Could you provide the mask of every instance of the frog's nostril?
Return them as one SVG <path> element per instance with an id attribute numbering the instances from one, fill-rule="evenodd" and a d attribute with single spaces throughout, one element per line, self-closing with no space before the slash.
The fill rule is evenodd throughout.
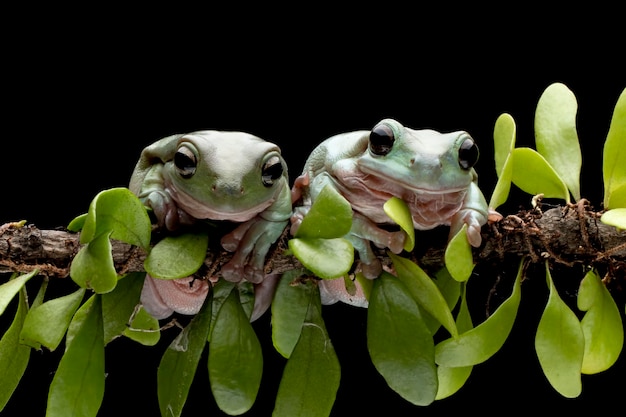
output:
<path id="1" fill-rule="evenodd" d="M 411 158 L 409 162 L 411 163 L 408 165 L 413 166 L 415 162 L 415 158 Z"/>

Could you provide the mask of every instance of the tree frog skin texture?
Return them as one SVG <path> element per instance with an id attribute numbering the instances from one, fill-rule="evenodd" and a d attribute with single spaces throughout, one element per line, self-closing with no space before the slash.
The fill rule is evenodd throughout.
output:
<path id="1" fill-rule="evenodd" d="M 222 237 L 221 244 L 224 249 L 233 253 L 232 259 L 220 269 L 219 276 L 235 283 L 244 279 L 258 285 L 265 279 L 264 268 L 265 258 L 270 248 L 287 226 L 292 210 L 287 167 L 278 146 L 248 133 L 232 131 L 203 130 L 185 134 L 177 134 L 163 138 L 143 150 L 131 177 L 129 188 L 148 207 L 152 209 L 159 227 L 172 231 L 201 220 L 231 221 L 239 224 L 234 230 Z M 167 293 L 171 291 L 172 297 L 179 296 L 181 287 L 198 284 L 197 297 L 190 297 L 174 310 L 193 315 L 199 309 L 206 294 L 199 281 L 182 278 L 182 286 L 167 284 L 160 293 L 161 298 L 167 299 Z M 147 277 L 145 287 L 146 299 L 158 287 L 149 282 L 153 278 Z"/>
<path id="2" fill-rule="evenodd" d="M 292 200 L 301 202 L 294 210 L 291 229 L 292 235 L 296 231 L 304 216 L 324 186 L 331 185 L 351 203 L 354 212 L 352 229 L 346 237 L 351 241 L 358 253 L 364 275 L 369 278 L 376 278 L 383 268 L 372 250 L 371 243 L 398 253 L 402 252 L 405 236 L 402 231 L 389 231 L 380 226 L 394 223 L 383 210 L 383 204 L 393 196 L 403 199 L 410 208 L 415 229 L 426 230 L 442 225 L 450 225 L 450 237 L 457 233 L 464 224 L 468 225 L 467 234 L 470 245 L 477 247 L 481 245 L 481 228 L 487 221 L 489 212 L 487 203 L 477 184 L 477 175 L 473 167 L 478 159 L 478 148 L 469 134 L 463 131 L 443 133 L 428 129 L 416 130 L 404 126 L 394 119 L 382 119 L 371 131 L 363 130 L 339 134 L 327 139 L 315 148 L 307 160 L 302 174 L 296 179 L 292 191 Z M 326 294 L 328 300 L 338 299 L 338 295 Z"/>

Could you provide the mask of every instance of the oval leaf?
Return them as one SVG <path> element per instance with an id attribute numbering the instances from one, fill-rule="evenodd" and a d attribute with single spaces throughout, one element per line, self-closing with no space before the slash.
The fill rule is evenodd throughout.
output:
<path id="1" fill-rule="evenodd" d="M 104 370 L 104 347 L 102 313 L 100 296 L 96 294 L 92 297 L 77 329 L 60 362 L 50 386 L 46 416 L 53 417 L 83 417 L 96 416 L 100 407 L 104 394 L 105 375 Z"/>
<path id="2" fill-rule="evenodd" d="M 20 275 L 1 285 L 0 286 L 0 316 L 4 312 L 6 308 L 15 296 L 33 276 L 35 276 L 38 272 L 36 269 L 28 273 Z"/>
<path id="3" fill-rule="evenodd" d="M 458 337 L 458 331 L 448 303 L 435 283 L 419 266 L 410 260 L 388 252 L 399 279 L 404 285 L 416 302 L 429 314 L 443 325 L 453 337 Z"/>
<path id="4" fill-rule="evenodd" d="M 255 401 L 260 385 L 263 367 L 263 360 L 261 347 L 255 332 L 251 325 L 248 317 L 241 306 L 239 300 L 238 291 L 232 291 L 220 308 L 212 331 L 208 359 L 208 368 L 211 390 L 218 406 L 223 411 L 232 415 L 241 414 L 249 410 Z"/>
<path id="5" fill-rule="evenodd" d="M 497 119 L 495 123 L 493 135 L 494 139 L 494 151 L 495 167 L 497 175 L 500 179 L 504 170 L 505 163 L 515 146 L 516 136 L 516 124 L 511 114 L 503 113 Z"/>
<path id="6" fill-rule="evenodd" d="M 557 198 L 564 199 L 569 204 L 570 200 L 568 188 L 556 172 L 540 154 L 532 149 L 523 147 L 514 149 L 511 154 L 513 161 L 512 182 L 525 192 L 533 195 L 542 194 L 547 198 Z"/>
<path id="7" fill-rule="evenodd" d="M 144 262 L 144 267 L 147 273 L 155 278 L 166 279 L 175 279 L 189 276 L 196 272 L 201 266 L 205 259 L 208 246 L 208 235 L 205 231 L 195 233 L 187 233 L 179 235 L 166 236 L 155 245 L 147 256 Z"/>
<path id="8" fill-rule="evenodd" d="M 444 340 L 436 345 L 435 350 L 437 364 L 450 367 L 459 367 L 475 365 L 484 362 L 496 353 L 502 346 L 506 340 L 513 326 L 521 298 L 521 287 L 522 267 L 521 263 L 518 272 L 511 295 L 498 307 L 494 313 L 476 327 L 461 334 L 456 339 L 452 338 Z"/>
<path id="9" fill-rule="evenodd" d="M 374 282 L 368 308 L 367 325 L 367 345 L 373 364 L 386 381 L 390 388 L 411 403 L 418 405 L 428 405 L 434 401 L 437 391 L 437 372 L 434 360 L 434 344 L 432 336 L 423 321 L 417 304 L 403 283 L 390 274 L 383 272 Z"/>
<path id="10" fill-rule="evenodd" d="M 290 249 L 303 265 L 317 276 L 323 279 L 332 279 L 343 276 L 348 273 L 354 261 L 354 249 L 351 243 L 347 239 L 341 238 L 328 239 L 324 238 L 314 239 L 305 239 L 295 238 L 289 240 L 288 244 Z"/>
<path id="11" fill-rule="evenodd" d="M 508 157 L 505 162 L 500 176 L 499 177 L 489 202 L 489 207 L 494 210 L 507 201 L 510 190 L 512 180 L 513 168 L 512 158 Z"/>
<path id="12" fill-rule="evenodd" d="M 626 208 L 626 183 L 624 185 L 614 188 L 610 194 L 608 198 L 608 204 L 605 205 L 605 208 L 608 208 L 609 210 L 617 208 Z"/>
<path id="13" fill-rule="evenodd" d="M 576 315 L 560 298 L 552 280 L 547 263 L 546 265 L 546 277 L 549 287 L 549 297 L 538 326 L 535 338 L 535 349 L 542 369 L 549 382 L 556 391 L 568 398 L 575 398 L 582 392 L 581 371 L 585 341 L 580 323 Z"/>
<path id="14" fill-rule="evenodd" d="M 576 200 L 580 200 L 580 174 L 582 162 L 582 157 L 576 127 L 576 115 L 578 106 L 575 96 L 567 86 L 561 83 L 552 83 L 542 94 L 537 105 L 534 124 L 537 150 L 548 162 L 567 186 Z"/>
<path id="15" fill-rule="evenodd" d="M 615 106 L 603 151 L 603 170 L 604 192 L 604 205 L 607 210 L 616 207 L 611 205 L 612 193 L 617 189 L 626 185 L 626 164 L 623 163 L 626 158 L 626 89 L 624 89 L 620 95 Z"/>
<path id="16" fill-rule="evenodd" d="M 474 268 L 475 263 L 474 262 L 472 248 L 467 237 L 467 224 L 464 224 L 460 231 L 455 234 L 448 244 L 444 254 L 445 266 L 452 277 L 459 282 L 463 282 L 468 280 Z"/>
<path id="17" fill-rule="evenodd" d="M 127 337 L 146 346 L 153 346 L 157 344 L 160 338 L 160 328 L 158 320 L 152 316 L 141 306 L 136 312 L 130 324 L 130 327 L 125 328 L 122 334 Z"/>
<path id="18" fill-rule="evenodd" d="M 398 224 L 405 233 L 407 238 L 404 244 L 404 250 L 411 252 L 413 250 L 415 242 L 415 233 L 412 216 L 409 208 L 405 201 L 395 196 L 388 200 L 387 200 L 383 206 L 385 213 L 397 224 Z"/>
<path id="19" fill-rule="evenodd" d="M 602 214 L 600 220 L 604 223 L 608 225 L 613 226 L 619 229 L 626 229 L 626 208 L 615 208 L 607 211 Z"/>
<path id="20" fill-rule="evenodd" d="M 340 365 L 322 317 L 319 291 L 314 284 L 308 282 L 306 293 L 309 294 L 306 317 L 298 340 L 285 366 L 276 397 L 273 417 L 329 417 L 340 382 Z"/>
<path id="21" fill-rule="evenodd" d="M 126 275 L 119 279 L 118 283 L 113 291 L 102 295 L 102 305 L 104 324 L 104 337 L 105 345 L 122 334 L 128 327 L 131 317 L 140 301 L 140 297 L 145 277 L 145 272 L 134 272 Z"/>
<path id="22" fill-rule="evenodd" d="M 301 238 L 319 238 L 330 239 L 342 237 L 350 231 L 353 213 L 350 203 L 332 186 L 326 185 L 320 192 L 299 226 L 294 237 Z"/>
<path id="23" fill-rule="evenodd" d="M 109 239 L 109 235 L 105 233 L 97 236 L 81 248 L 72 261 L 70 268 L 70 275 L 73 281 L 83 288 L 92 289 L 97 293 L 106 293 L 112 291 L 117 284 L 118 276 L 114 266 L 111 250 L 111 243 Z"/>
<path id="24" fill-rule="evenodd" d="M 582 369 L 582 374 L 595 374 L 609 369 L 617 360 L 622 350 L 624 339 L 624 330 L 620 312 L 613 298 L 600 278 L 594 271 L 589 271 L 581 282 L 578 297 L 578 308 L 586 312 L 581 322 L 585 342 Z"/>

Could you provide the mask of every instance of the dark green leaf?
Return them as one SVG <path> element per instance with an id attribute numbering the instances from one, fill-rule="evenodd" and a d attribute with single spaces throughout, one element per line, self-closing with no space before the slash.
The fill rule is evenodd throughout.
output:
<path id="1" fill-rule="evenodd" d="M 102 306 L 104 322 L 104 337 L 105 345 L 122 334 L 127 328 L 131 317 L 140 301 L 140 297 L 145 277 L 145 272 L 134 272 L 126 275 L 120 278 L 114 290 L 106 294 L 102 294 Z"/>
<path id="2" fill-rule="evenodd" d="M 37 269 L 28 273 L 20 275 L 1 285 L 0 286 L 0 315 L 2 315 L 9 304 L 14 297 L 24 286 L 30 279 L 38 273 Z"/>
<path id="3" fill-rule="evenodd" d="M 186 277 L 196 272 L 200 267 L 204 261 L 208 245 L 208 235 L 206 231 L 168 236 L 159 241 L 152 249 L 146 258 L 144 264 L 146 272 L 155 278 L 168 279 L 174 279 Z"/>
<path id="4" fill-rule="evenodd" d="M 157 344 L 160 338 L 160 330 L 159 321 L 152 316 L 142 306 L 137 309 L 129 327 L 123 331 L 123 335 L 135 341 L 147 346 L 153 346 Z"/>
<path id="5" fill-rule="evenodd" d="M 315 288 L 309 283 L 297 280 L 301 274 L 301 270 L 292 270 L 282 275 L 276 289 L 275 295 L 271 305 L 272 325 L 272 338 L 275 349 L 285 358 L 289 358 L 300 336 L 311 298 L 311 293 Z"/>

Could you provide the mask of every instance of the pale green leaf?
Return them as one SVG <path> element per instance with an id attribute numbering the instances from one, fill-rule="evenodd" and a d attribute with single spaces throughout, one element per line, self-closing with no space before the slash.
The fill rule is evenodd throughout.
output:
<path id="1" fill-rule="evenodd" d="M 453 337 L 457 337 L 458 333 L 455 322 L 447 302 L 436 284 L 417 264 L 406 258 L 388 252 L 399 279 L 417 303 L 421 307 L 429 314 L 443 325 Z"/>
<path id="2" fill-rule="evenodd" d="M 248 411 L 255 401 L 260 385 L 263 367 L 263 360 L 261 346 L 254 330 L 240 303 L 238 291 L 232 291 L 222 305 L 218 313 L 210 338 L 208 361 L 209 380 L 212 393 L 219 408 L 226 413 L 232 415 L 241 414 Z"/>
<path id="3" fill-rule="evenodd" d="M 516 136 L 516 124 L 511 114 L 503 113 L 497 119 L 495 123 L 493 135 L 494 139 L 494 155 L 496 172 L 498 177 L 502 177 L 502 173 L 504 169 L 505 163 L 515 146 Z"/>
<path id="4" fill-rule="evenodd" d="M 317 276 L 324 279 L 334 279 L 348 273 L 354 261 L 354 249 L 351 243 L 345 238 L 335 238 L 331 239 L 321 238 L 309 238 L 305 239 L 295 238 L 288 241 L 289 248 L 305 267 L 311 271 Z"/>
<path id="5" fill-rule="evenodd" d="M 146 346 L 153 346 L 157 344 L 160 338 L 160 328 L 158 320 L 152 316 L 141 306 L 136 312 L 130 324 L 130 326 L 125 329 L 122 334 L 127 337 Z"/>
<path id="6" fill-rule="evenodd" d="M 595 271 L 589 271 L 582 280 L 578 295 L 578 308 L 586 312 L 581 322 L 584 339 L 584 353 L 581 372 L 585 374 L 595 374 L 609 369 L 617 360 L 623 347 L 624 339 L 624 330 L 620 312 L 612 296 Z"/>
<path id="7" fill-rule="evenodd" d="M 606 224 L 623 230 L 626 229 L 626 208 L 616 208 L 605 211 L 600 218 L 601 222 Z"/>
<path id="8" fill-rule="evenodd" d="M 444 255 L 445 265 L 448 271 L 453 278 L 458 281 L 463 282 L 468 280 L 474 268 L 475 263 L 474 262 L 472 248 L 467 237 L 467 224 L 464 224 L 462 227 L 449 242 L 446 248 Z"/>
<path id="9" fill-rule="evenodd" d="M 30 272 L 18 276 L 1 285 L 0 286 L 0 315 L 2 315 L 7 307 L 11 301 L 15 296 L 33 276 L 37 275 L 38 270 L 34 270 Z"/>
<path id="10" fill-rule="evenodd" d="M 436 345 L 435 350 L 437 364 L 450 367 L 459 367 L 475 365 L 484 362 L 497 353 L 508 337 L 514 323 L 521 298 L 521 287 L 522 267 L 521 263 L 518 272 L 511 295 L 484 321 L 474 328 L 462 333 L 456 338 L 450 338 L 442 341 Z"/>
<path id="11" fill-rule="evenodd" d="M 542 155 L 530 148 L 523 147 L 514 149 L 511 154 L 513 161 L 512 182 L 525 192 L 534 195 L 542 194 L 547 198 L 558 198 L 563 199 L 569 203 L 570 197 L 567 186 Z"/>
<path id="12" fill-rule="evenodd" d="M 553 282 L 546 262 L 546 277 L 549 288 L 549 297 L 538 326 L 535 338 L 535 348 L 538 359 L 544 374 L 553 388 L 562 395 L 568 398 L 575 398 L 582 392 L 581 369 L 585 342 L 581 325 L 575 313 L 561 299 Z"/>
<path id="13" fill-rule="evenodd" d="M 406 238 L 403 249 L 409 252 L 413 250 L 415 242 L 415 231 L 412 216 L 409 208 L 405 201 L 395 196 L 384 203 L 383 208 L 385 212 L 406 234 Z"/>
<path id="14" fill-rule="evenodd" d="M 489 207 L 495 210 L 496 209 L 507 201 L 511 186 L 513 171 L 513 158 L 509 156 L 504 163 L 501 175 L 499 177 L 495 187 L 492 193 L 489 203 Z"/>
<path id="15" fill-rule="evenodd" d="M 306 306 L 306 317 L 302 327 L 300 336 L 284 368 L 275 402 L 273 417 L 329 417 L 340 383 L 340 365 L 331 340 L 326 329 L 321 310 L 320 296 L 317 286 L 312 283 L 308 283 L 304 291 L 308 296 L 308 306 Z"/>
<path id="16" fill-rule="evenodd" d="M 203 264 L 208 246 L 208 235 L 206 231 L 193 232 L 177 235 L 166 236 L 155 245 L 147 256 L 144 262 L 144 267 L 147 273 L 155 278 L 166 279 L 175 279 L 189 276 L 196 272 Z"/>
<path id="17" fill-rule="evenodd" d="M 613 189 L 608 197 L 608 201 L 605 205 L 605 208 L 608 208 L 609 210 L 617 208 L 626 208 L 626 183 Z"/>
<path id="18" fill-rule="evenodd" d="M 70 276 L 74 282 L 83 288 L 92 289 L 97 293 L 106 293 L 112 291 L 117 284 L 118 276 L 114 264 L 111 251 L 111 243 L 109 239 L 110 235 L 106 233 L 97 236 L 81 248 L 72 261 L 70 268 Z"/>
<path id="19" fill-rule="evenodd" d="M 614 109 L 609 129 L 604 146 L 603 153 L 603 170 L 604 192 L 604 207 L 608 209 L 625 206 L 615 206 L 611 205 L 612 195 L 615 190 L 626 185 L 626 165 L 624 162 L 626 159 L 626 89 L 624 89 L 620 95 Z"/>
<path id="20" fill-rule="evenodd" d="M 100 296 L 97 294 L 92 297 L 77 329 L 59 364 L 50 386 L 47 405 L 46 417 L 88 417 L 97 415 L 104 395 L 105 376 L 104 367 L 104 347 L 101 302 Z"/>
<path id="21" fill-rule="evenodd" d="M 568 87 L 561 83 L 553 83 L 545 89 L 538 102 L 535 115 L 535 134 L 537 150 L 548 162 L 567 186 L 577 202 L 580 198 L 580 175 L 582 163 L 582 158 L 576 126 L 576 115 L 578 107 L 576 97 Z"/>
<path id="22" fill-rule="evenodd" d="M 372 362 L 391 388 L 407 401 L 417 405 L 428 405 L 435 400 L 438 382 L 434 356 L 434 342 L 431 334 L 422 319 L 418 305 L 403 283 L 384 271 L 374 282 L 368 309 L 367 324 L 367 344 Z"/>
<path id="23" fill-rule="evenodd" d="M 350 203 L 333 187 L 328 185 L 322 189 L 302 221 L 296 232 L 295 237 L 304 239 L 315 238 L 321 238 L 330 239 L 342 237 L 350 231 L 353 213 Z"/>

